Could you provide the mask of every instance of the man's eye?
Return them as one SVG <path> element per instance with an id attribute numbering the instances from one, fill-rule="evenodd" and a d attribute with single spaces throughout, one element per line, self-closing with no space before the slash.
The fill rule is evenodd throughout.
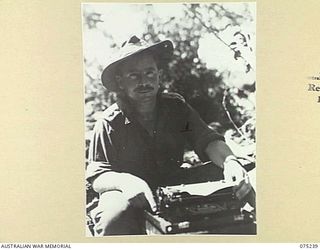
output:
<path id="1" fill-rule="evenodd" d="M 137 73 L 130 73 L 129 75 L 128 73 L 128 78 L 132 80 L 137 80 L 139 78 L 139 74 Z"/>
<path id="2" fill-rule="evenodd" d="M 148 78 L 153 78 L 155 76 L 156 72 L 154 71 L 148 71 L 147 70 L 146 75 Z"/>

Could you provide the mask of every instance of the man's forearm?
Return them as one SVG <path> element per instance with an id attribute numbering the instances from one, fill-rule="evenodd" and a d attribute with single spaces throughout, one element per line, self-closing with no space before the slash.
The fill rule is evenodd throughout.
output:
<path id="1" fill-rule="evenodd" d="M 141 194 L 146 198 L 142 201 L 144 204 L 141 206 L 145 206 L 145 200 L 149 203 L 151 209 L 154 211 L 156 210 L 156 203 L 153 197 L 153 193 L 147 183 L 142 179 L 138 177 L 128 173 L 124 173 L 112 172 L 111 171 L 102 174 L 93 181 L 93 189 L 101 195 L 106 192 L 114 191 L 118 191 L 122 193 L 123 197 L 130 201 L 134 198 L 139 196 Z M 140 202 L 136 202 L 137 205 Z"/>
<path id="2" fill-rule="evenodd" d="M 100 193 L 102 193 L 108 191 L 121 191 L 121 187 L 120 189 L 121 183 L 121 173 L 111 171 L 102 174 L 96 178 L 93 182 L 92 186 L 95 192 Z"/>
<path id="3" fill-rule="evenodd" d="M 223 164 L 228 156 L 233 155 L 233 153 L 227 144 L 223 141 L 218 140 L 216 141 L 210 142 L 206 148 L 205 151 L 211 161 L 215 164 L 221 167 L 223 167 Z"/>

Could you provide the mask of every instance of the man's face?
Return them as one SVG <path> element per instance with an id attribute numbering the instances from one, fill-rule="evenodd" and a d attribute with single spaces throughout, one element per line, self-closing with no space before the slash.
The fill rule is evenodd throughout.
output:
<path id="1" fill-rule="evenodd" d="M 155 98 L 159 88 L 159 77 L 160 73 L 154 59 L 151 55 L 145 53 L 141 53 L 131 57 L 121 64 L 120 75 L 118 79 L 118 83 L 120 88 L 126 95 L 128 97 L 134 101 L 139 102 L 144 102 Z"/>

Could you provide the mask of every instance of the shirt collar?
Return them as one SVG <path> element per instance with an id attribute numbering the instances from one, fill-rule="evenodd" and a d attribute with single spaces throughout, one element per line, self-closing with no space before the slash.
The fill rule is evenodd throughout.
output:
<path id="1" fill-rule="evenodd" d="M 123 114 L 125 118 L 124 124 L 127 125 L 131 123 L 134 118 L 134 111 L 132 107 L 128 101 L 124 98 L 118 97 L 117 102 L 117 104 L 119 108 Z M 155 112 L 158 112 L 159 105 L 159 101 L 161 97 L 161 93 L 159 92 L 158 92 L 157 97 L 156 108 Z"/>

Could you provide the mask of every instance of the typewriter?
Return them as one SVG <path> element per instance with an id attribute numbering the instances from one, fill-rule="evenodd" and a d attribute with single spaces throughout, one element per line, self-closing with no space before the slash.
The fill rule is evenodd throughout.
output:
<path id="1" fill-rule="evenodd" d="M 171 186 L 159 187 L 156 192 L 156 198 L 158 207 L 158 211 L 155 215 L 146 211 L 147 230 L 149 234 L 171 234 L 190 233 L 235 234 L 256 234 L 255 219 L 254 208 L 248 203 L 241 202 L 236 198 L 233 187 L 235 186 L 235 182 L 227 182 L 222 180 L 220 181 L 212 181 L 199 183 L 185 184 Z"/>

